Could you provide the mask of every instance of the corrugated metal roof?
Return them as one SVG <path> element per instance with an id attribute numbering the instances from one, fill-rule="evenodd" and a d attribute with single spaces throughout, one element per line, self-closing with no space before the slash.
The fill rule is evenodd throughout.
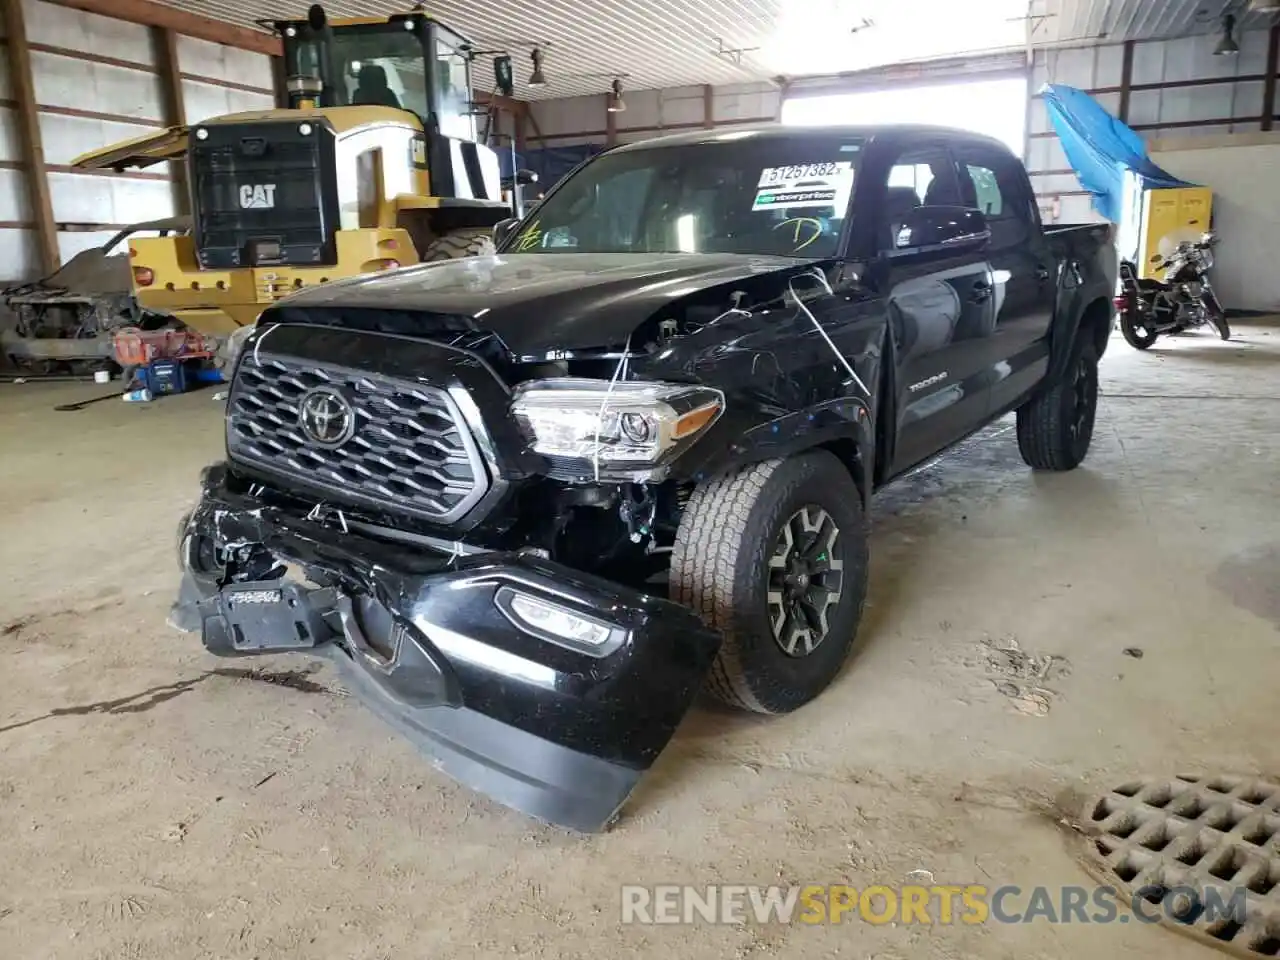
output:
<path id="1" fill-rule="evenodd" d="M 615 75 L 631 90 L 710 83 L 724 84 L 790 76 L 854 71 L 899 62 L 1023 47 L 1030 27 L 1033 45 L 1163 37 L 1214 31 L 1225 5 L 1242 12 L 1243 0 L 1034 0 L 509 0 L 482 4 L 469 0 L 428 0 L 427 11 L 466 35 L 482 50 L 506 50 L 515 58 L 518 98 L 541 99 L 607 92 Z M 309 0 L 163 0 L 170 6 L 250 27 L 260 19 L 304 17 Z M 408 0 L 330 0 L 325 6 L 331 17 L 384 15 L 408 10 Z M 529 51 L 542 46 L 546 87 L 528 88 Z M 1245 14 L 1243 26 L 1263 24 L 1264 14 Z M 478 63 L 476 77 L 481 85 L 488 80 L 487 66 Z"/>
<path id="2" fill-rule="evenodd" d="M 1268 26 L 1274 16 L 1252 9 L 1247 0 L 1031 0 L 1033 33 L 1032 40 L 1035 44 L 1097 40 L 1111 41 L 1157 39 L 1209 33 L 1219 30 L 1222 15 L 1228 12 L 1234 14 L 1241 30 Z"/>

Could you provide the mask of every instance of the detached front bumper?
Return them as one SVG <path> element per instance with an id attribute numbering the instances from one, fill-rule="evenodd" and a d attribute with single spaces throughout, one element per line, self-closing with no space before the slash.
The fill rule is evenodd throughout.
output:
<path id="1" fill-rule="evenodd" d="M 203 498 L 182 529 L 183 583 L 171 620 L 182 629 L 199 632 L 209 651 L 225 657 L 308 650 L 333 659 L 353 693 L 395 729 L 437 760 L 440 768 L 463 783 L 531 816 L 586 832 L 604 828 L 676 731 L 721 642 L 690 610 L 532 556 L 497 552 L 461 557 L 424 547 L 408 547 L 307 520 L 233 490 L 222 467 L 207 472 Z M 227 579 L 227 569 L 208 561 L 229 546 L 258 553 L 257 579 Z"/>

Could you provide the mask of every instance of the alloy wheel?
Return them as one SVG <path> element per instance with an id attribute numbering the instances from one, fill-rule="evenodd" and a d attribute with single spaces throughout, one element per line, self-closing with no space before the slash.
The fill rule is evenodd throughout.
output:
<path id="1" fill-rule="evenodd" d="M 768 566 L 769 581 L 767 597 L 771 627 L 774 639 L 787 656 L 802 657 L 811 654 L 826 637 L 830 629 L 830 615 L 841 599 L 843 586 L 843 563 L 837 554 L 840 530 L 829 514 L 818 506 L 808 505 L 796 511 L 782 526 L 777 536 Z"/>
<path id="2" fill-rule="evenodd" d="M 1078 441 L 1090 428 L 1097 395 L 1097 380 L 1096 367 L 1084 356 L 1077 361 L 1072 378 L 1072 410 L 1070 422 L 1070 434 L 1073 441 Z"/>

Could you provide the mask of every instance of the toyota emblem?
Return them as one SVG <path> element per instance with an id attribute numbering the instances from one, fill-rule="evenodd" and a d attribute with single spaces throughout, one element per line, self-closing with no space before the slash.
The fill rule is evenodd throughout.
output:
<path id="1" fill-rule="evenodd" d="M 304 434 L 315 443 L 328 447 L 336 447 L 350 439 L 356 428 L 356 414 L 350 402 L 337 390 L 331 387 L 321 386 L 313 389 L 304 394 L 299 404 L 299 424 Z"/>

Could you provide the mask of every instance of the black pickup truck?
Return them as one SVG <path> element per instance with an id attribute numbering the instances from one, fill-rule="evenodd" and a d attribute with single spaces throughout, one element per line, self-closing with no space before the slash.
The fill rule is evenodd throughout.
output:
<path id="1" fill-rule="evenodd" d="M 811 701 L 835 678 L 856 640 L 868 575 L 867 501 L 878 487 L 1012 410 L 1022 457 L 1033 469 L 1070 470 L 1084 459 L 1093 432 L 1099 361 L 1112 326 L 1115 260 L 1105 225 L 1044 230 L 1023 165 L 998 142 L 955 130 L 906 126 L 690 133 L 612 149 L 581 166 L 524 219 L 499 225 L 497 256 L 421 265 L 304 290 L 264 314 L 240 354 L 227 402 L 227 460 L 204 471 L 202 500 L 180 525 L 182 587 L 172 620 L 220 656 L 307 650 L 333 658 L 354 693 L 455 777 L 529 814 L 586 831 L 605 826 L 669 740 L 700 687 L 744 709 L 781 714 Z"/>

